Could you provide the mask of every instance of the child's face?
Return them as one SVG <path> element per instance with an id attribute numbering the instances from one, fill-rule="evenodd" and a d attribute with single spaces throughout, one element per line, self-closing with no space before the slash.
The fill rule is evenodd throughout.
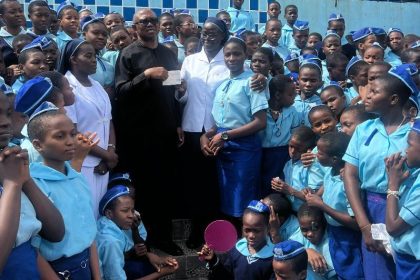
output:
<path id="1" fill-rule="evenodd" d="M 273 260 L 273 270 L 276 278 L 274 279 L 279 280 L 301 280 L 306 279 L 307 271 L 305 270 L 296 275 L 296 273 L 293 267 L 293 263 L 290 261 L 279 261 Z"/>
<path id="2" fill-rule="evenodd" d="M 135 215 L 134 212 L 134 201 L 132 197 L 128 195 L 117 197 L 115 207 L 113 210 L 106 210 L 106 216 L 116 224 L 120 229 L 125 230 L 130 229 L 133 224 Z"/>
<path id="3" fill-rule="evenodd" d="M 406 150 L 407 163 L 408 167 L 412 168 L 416 168 L 420 167 L 420 134 L 413 131 L 411 131 L 408 136 L 407 143 L 408 141 L 408 146 Z"/>
<path id="4" fill-rule="evenodd" d="M 50 22 L 50 17 L 51 13 L 48 7 L 42 6 L 36 6 L 29 15 L 29 19 L 31 20 L 34 29 L 43 32 L 47 32 Z"/>
<path id="5" fill-rule="evenodd" d="M 244 0 L 233 0 L 233 4 L 236 9 L 240 9 L 242 7 Z"/>
<path id="6" fill-rule="evenodd" d="M 323 110 L 318 110 L 310 116 L 310 121 L 312 128 L 313 132 L 318 135 L 322 135 L 328 132 L 331 132 L 336 130 L 337 121 L 335 117 L 330 112 Z"/>
<path id="7" fill-rule="evenodd" d="M 315 46 L 319 41 L 320 43 L 319 37 L 314 35 L 312 35 L 308 37 L 308 40 L 306 46 L 309 47 L 315 47 Z"/>
<path id="8" fill-rule="evenodd" d="M 325 228 L 320 221 L 321 219 L 322 218 L 316 219 L 308 216 L 304 216 L 299 218 L 300 229 L 304 237 L 308 239 L 308 241 L 315 245 L 316 245 L 320 244 L 323 238 L 325 232 Z"/>
<path id="9" fill-rule="evenodd" d="M 60 89 L 63 96 L 64 101 L 64 105 L 67 106 L 73 105 L 75 101 L 75 96 L 73 92 L 73 90 L 65 76 L 63 76 L 61 81 L 61 85 L 62 85 Z"/>
<path id="10" fill-rule="evenodd" d="M 30 79 L 34 77 L 43 72 L 47 71 L 48 67 L 48 65 L 44 54 L 40 51 L 38 52 L 33 52 L 28 55 L 28 59 L 24 65 L 22 65 L 22 69 L 26 78 Z"/>
<path id="11" fill-rule="evenodd" d="M 185 48 L 185 55 L 188 56 L 198 52 L 198 42 L 190 42 Z"/>
<path id="12" fill-rule="evenodd" d="M 96 73 L 96 53 L 94 48 L 91 44 L 85 43 L 80 46 L 76 56 L 75 56 L 71 58 L 72 69 L 73 71 L 76 67 L 79 72 L 80 72 L 85 75 L 91 75 L 95 73 Z"/>
<path id="13" fill-rule="evenodd" d="M 309 30 L 304 30 L 302 31 L 298 30 L 294 30 L 293 33 L 293 37 L 295 41 L 296 46 L 301 49 L 305 47 L 307 43 L 309 34 Z"/>
<path id="14" fill-rule="evenodd" d="M 277 45 L 279 40 L 281 36 L 281 27 L 282 29 L 280 22 L 272 21 L 268 23 L 265 32 L 267 39 L 271 44 Z"/>
<path id="15" fill-rule="evenodd" d="M 124 25 L 124 21 L 120 14 L 118 14 L 112 13 L 114 14 L 109 14 L 105 17 L 104 22 L 106 26 L 106 28 L 110 31 L 113 27 L 118 26 L 122 26 Z"/>
<path id="16" fill-rule="evenodd" d="M 102 50 L 106 45 L 108 34 L 108 32 L 104 24 L 99 22 L 97 22 L 88 25 L 84 34 L 86 41 L 92 44 L 96 51 Z"/>
<path id="17" fill-rule="evenodd" d="M 135 28 L 129 27 L 128 26 L 127 30 L 130 34 L 131 38 L 133 42 L 138 40 L 138 35 L 136 31 L 133 29 Z"/>
<path id="18" fill-rule="evenodd" d="M 375 66 L 370 66 L 368 70 L 368 82 L 370 86 L 375 79 L 376 79 L 380 76 L 388 72 L 388 71 L 385 66 L 379 65 L 373 65 Z"/>
<path id="19" fill-rule="evenodd" d="M 247 36 L 245 43 L 246 43 L 247 53 L 247 57 L 252 58 L 252 56 L 257 50 L 260 46 L 261 44 L 261 40 L 260 36 L 256 35 L 250 35 L 252 36 Z"/>
<path id="20" fill-rule="evenodd" d="M 299 72 L 299 76 L 298 80 L 299 84 L 300 92 L 306 96 L 311 96 L 316 93 L 317 89 L 321 86 L 321 80 L 319 72 L 317 70 L 310 68 L 305 67 L 301 68 Z"/>
<path id="21" fill-rule="evenodd" d="M 377 113 L 380 114 L 389 110 L 390 106 L 391 99 L 384 86 L 378 80 L 374 80 L 371 84 L 367 93 L 365 102 L 365 108 L 367 112 Z"/>
<path id="22" fill-rule="evenodd" d="M 369 47 L 373 45 L 374 42 L 376 42 L 376 36 L 374 35 L 369 35 L 364 41 L 357 44 L 358 48 L 362 55 L 363 55 L 364 51 Z"/>
<path id="23" fill-rule="evenodd" d="M 317 153 L 317 158 L 321 165 L 323 166 L 332 167 L 334 163 L 334 159 L 329 154 L 328 156 L 327 149 L 328 149 L 327 145 L 324 141 L 320 140 L 317 143 L 318 152 Z"/>
<path id="24" fill-rule="evenodd" d="M 346 79 L 345 71 L 347 63 L 345 62 L 347 61 L 336 61 L 336 65 L 335 65 L 332 67 L 328 67 L 327 69 L 329 73 L 329 76 L 332 81 L 345 81 Z"/>
<path id="25" fill-rule="evenodd" d="M 228 43 L 224 48 L 224 60 L 227 67 L 232 73 L 239 73 L 244 70 L 243 69 L 244 62 L 246 58 L 246 57 L 245 53 L 243 49 L 239 44 L 240 43 Z"/>
<path id="26" fill-rule="evenodd" d="M 7 26 L 15 28 L 22 26 L 25 24 L 25 18 L 23 9 L 21 4 L 17 1 L 8 1 L 3 4 L 4 8 L 4 13 L 5 14 L 1 15 L 6 25 Z"/>
<path id="27" fill-rule="evenodd" d="M 298 12 L 295 8 L 291 7 L 292 8 L 288 8 L 285 12 L 285 18 L 288 24 L 291 26 L 293 25 L 298 17 Z"/>
<path id="28" fill-rule="evenodd" d="M 278 18 L 281 12 L 281 7 L 276 3 L 270 3 L 268 7 L 268 14 L 269 18 Z"/>
<path id="29" fill-rule="evenodd" d="M 57 33 L 59 29 L 59 23 L 57 17 L 55 13 L 51 13 L 50 16 L 50 22 L 49 29 L 52 34 L 57 34 Z"/>
<path id="30" fill-rule="evenodd" d="M 34 139 L 33 143 L 36 148 L 41 154 L 45 161 L 54 162 L 62 162 L 70 160 L 73 158 L 75 151 L 75 138 L 77 134 L 77 130 L 71 120 L 64 114 L 59 114 L 52 117 L 48 119 L 48 123 L 46 126 L 45 132 L 44 139 Z"/>
<path id="31" fill-rule="evenodd" d="M 294 83 L 291 83 L 287 84 L 284 90 L 281 94 L 277 93 L 275 96 L 275 100 L 274 100 L 278 105 L 281 108 L 285 108 L 289 107 L 294 104 L 294 101 L 297 94 L 295 90 L 295 86 Z"/>
<path id="32" fill-rule="evenodd" d="M 257 52 L 253 54 L 251 61 L 251 66 L 250 64 L 251 70 L 255 73 L 260 73 L 267 77 L 268 77 L 271 66 L 270 62 L 267 56 L 264 54 L 260 52 Z"/>
<path id="33" fill-rule="evenodd" d="M 159 26 L 160 30 L 161 34 L 162 32 L 163 37 L 166 37 L 174 34 L 174 20 L 172 17 L 168 16 L 163 16 L 160 20 Z"/>
<path id="34" fill-rule="evenodd" d="M 343 37 L 345 29 L 345 23 L 343 21 L 339 20 L 329 21 L 329 28 L 327 29 L 335 31 L 340 37 L 341 38 Z"/>
<path id="35" fill-rule="evenodd" d="M 221 14 L 219 17 L 220 20 L 224 21 L 226 25 L 228 30 L 230 30 L 231 26 L 231 19 L 230 15 L 226 14 Z"/>
<path id="36" fill-rule="evenodd" d="M 322 49 L 325 55 L 333 54 L 333 53 L 342 51 L 341 50 L 341 43 L 340 39 L 336 36 L 328 36 L 323 42 L 323 44 Z"/>
<path id="37" fill-rule="evenodd" d="M 388 37 L 388 45 L 391 49 L 392 51 L 396 52 L 400 52 L 403 48 L 403 37 L 401 33 L 399 32 L 391 32 Z"/>
<path id="38" fill-rule="evenodd" d="M 87 16 L 89 16 L 93 14 L 92 12 L 88 10 L 85 10 L 80 13 L 79 14 L 79 19 L 81 19 Z"/>
<path id="39" fill-rule="evenodd" d="M 359 118 L 356 116 L 356 112 L 354 111 L 346 111 L 348 112 L 344 112 L 340 117 L 341 128 L 342 132 L 350 136 L 352 136 L 358 124 L 360 124 Z"/>
<path id="40" fill-rule="evenodd" d="M 11 121 L 12 110 L 11 106 L 7 97 L 4 93 L 0 91 L 0 148 L 2 149 L 8 145 L 10 140 L 12 137 L 12 119 Z"/>
<path id="41" fill-rule="evenodd" d="M 242 221 L 243 221 L 242 232 L 247 241 L 248 245 L 257 250 L 261 249 L 266 243 L 266 239 L 268 232 L 268 228 L 265 223 L 264 218 L 262 214 L 252 213 L 248 213 L 244 215 Z"/>
<path id="42" fill-rule="evenodd" d="M 332 110 L 336 117 L 338 117 L 344 109 L 346 106 L 346 98 L 344 94 L 340 94 L 338 89 L 334 87 L 329 87 L 322 91 L 320 96 L 322 103 L 326 105 Z"/>
<path id="43" fill-rule="evenodd" d="M 355 75 L 350 77 L 353 83 L 356 87 L 362 86 L 366 86 L 368 82 L 368 72 L 369 66 L 362 66 L 364 67 L 360 67 L 359 72 Z"/>
<path id="44" fill-rule="evenodd" d="M 51 71 L 55 70 L 55 69 L 57 62 L 58 56 L 59 54 L 57 45 L 53 43 L 51 43 L 47 48 L 43 49 L 43 53 L 44 53 L 46 60 L 47 65 L 48 64 L 50 72 Z"/>
<path id="45" fill-rule="evenodd" d="M 302 154 L 306 152 L 307 152 L 307 148 L 305 144 L 306 143 L 304 143 L 295 137 L 293 135 L 289 141 L 288 149 L 290 158 L 294 161 L 300 160 Z"/>
<path id="46" fill-rule="evenodd" d="M 59 20 L 60 24 L 60 26 L 65 33 L 75 35 L 73 34 L 77 34 L 79 26 L 79 15 L 77 11 L 73 9 L 66 9 L 63 13 L 61 20 Z"/>
<path id="47" fill-rule="evenodd" d="M 378 47 L 370 47 L 364 52 L 363 56 L 363 60 L 369 64 L 372 64 L 376 62 L 383 61 L 384 59 L 384 52 Z"/>
<path id="48" fill-rule="evenodd" d="M 176 27 L 179 34 L 180 34 L 187 38 L 193 35 L 194 35 L 194 30 L 196 29 L 196 25 L 192 17 L 186 17 L 184 21 L 178 26 Z"/>
<path id="49" fill-rule="evenodd" d="M 111 41 L 113 46 L 118 50 L 121 50 L 128 46 L 128 45 L 132 43 L 132 40 L 129 34 L 124 30 L 120 30 L 118 31 L 113 33 L 111 37 Z"/>

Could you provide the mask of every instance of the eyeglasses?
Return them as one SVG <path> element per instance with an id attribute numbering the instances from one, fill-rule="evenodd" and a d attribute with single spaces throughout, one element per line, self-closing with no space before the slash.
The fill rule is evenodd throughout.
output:
<path id="1" fill-rule="evenodd" d="M 146 19 L 137 20 L 139 21 L 132 24 L 136 25 L 139 24 L 143 26 L 146 26 L 150 24 L 155 25 L 158 23 L 158 19 L 156 18 L 144 18 Z"/>

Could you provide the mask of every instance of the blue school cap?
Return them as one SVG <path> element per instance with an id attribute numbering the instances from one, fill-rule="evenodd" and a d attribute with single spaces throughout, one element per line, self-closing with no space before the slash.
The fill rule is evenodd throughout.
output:
<path id="1" fill-rule="evenodd" d="M 304 246 L 300 243 L 296 241 L 292 240 L 286 240 L 275 245 L 273 251 L 274 255 L 273 256 L 274 260 L 279 261 L 285 261 L 291 259 L 292 259 L 305 252 L 305 250 Z"/>
<path id="2" fill-rule="evenodd" d="M 246 208 L 254 211 L 260 213 L 270 213 L 270 210 L 268 206 L 262 202 L 258 200 L 252 200 L 248 205 Z"/>
<path id="3" fill-rule="evenodd" d="M 130 194 L 129 189 L 128 187 L 120 185 L 117 185 L 108 190 L 102 198 L 99 203 L 99 212 L 101 215 L 105 215 L 105 210 L 106 208 L 112 201 L 121 196 Z"/>
<path id="4" fill-rule="evenodd" d="M 389 36 L 389 34 L 393 32 L 397 32 L 401 33 L 402 36 L 404 36 L 404 34 L 400 28 L 398 28 L 392 27 L 388 29 L 387 35 Z"/>
<path id="5" fill-rule="evenodd" d="M 11 87 L 8 85 L 4 83 L 0 86 L 0 90 L 6 95 L 9 96 L 14 94 L 12 87 Z"/>
<path id="6" fill-rule="evenodd" d="M 411 47 L 412 49 L 420 47 L 420 40 L 418 40 L 416 41 L 410 45 L 410 49 Z"/>
<path id="7" fill-rule="evenodd" d="M 345 71 L 346 77 L 348 77 L 348 72 L 350 71 L 351 67 L 352 67 L 358 62 L 362 60 L 359 56 L 353 56 L 347 65 Z"/>
<path id="8" fill-rule="evenodd" d="M 322 41 L 324 41 L 327 37 L 334 36 L 340 39 L 342 38 L 335 32 L 337 31 L 331 30 L 327 30 L 327 31 Z"/>
<path id="9" fill-rule="evenodd" d="M 340 13 L 333 13 L 329 15 L 328 22 L 332 21 L 336 21 L 340 20 L 344 21 L 344 18 L 342 14 Z"/>
<path id="10" fill-rule="evenodd" d="M 293 30 L 294 29 L 301 31 L 308 30 L 309 28 L 309 22 L 307 21 L 296 20 L 293 26 Z"/>
<path id="11" fill-rule="evenodd" d="M 129 173 L 123 173 L 120 172 L 116 173 L 112 173 L 109 177 L 108 184 L 115 181 L 125 181 L 129 183 L 133 182 L 132 181 L 130 177 Z"/>
<path id="12" fill-rule="evenodd" d="M 299 60 L 299 54 L 297 53 L 291 52 L 293 53 L 291 53 L 288 55 L 286 57 L 284 61 L 285 65 L 287 63 L 295 60 Z"/>
<path id="13" fill-rule="evenodd" d="M 52 39 L 48 37 L 44 36 L 38 36 L 30 43 L 25 46 L 22 50 L 23 51 L 33 48 L 37 48 L 41 50 L 41 51 L 45 49 L 52 44 Z"/>
<path id="14" fill-rule="evenodd" d="M 290 72 L 290 73 L 285 76 L 291 77 L 290 78 L 291 80 L 296 83 L 297 81 L 298 83 L 298 80 L 299 74 L 295 72 Z"/>
<path id="15" fill-rule="evenodd" d="M 419 134 L 420 134 L 420 118 L 416 118 L 418 119 L 415 119 L 413 124 L 411 128 L 411 131 L 413 131 Z"/>
<path id="16" fill-rule="evenodd" d="M 15 101 L 15 111 L 23 113 L 29 116 L 33 113 L 36 108 L 47 98 L 51 91 L 53 87 L 52 83 L 50 79 L 46 77 L 36 77 L 25 82 L 19 90 L 16 96 Z"/>
<path id="17" fill-rule="evenodd" d="M 373 34 L 378 35 L 385 35 L 387 34 L 385 30 L 382 28 L 373 27 L 371 28 L 373 33 Z"/>
<path id="18" fill-rule="evenodd" d="M 368 27 L 364 27 L 366 28 L 363 28 L 354 32 L 352 36 L 353 41 L 355 42 L 360 40 L 370 35 L 374 34 L 372 30 L 372 28 Z"/>
<path id="19" fill-rule="evenodd" d="M 312 54 L 306 54 L 299 56 L 299 68 L 307 64 L 312 64 L 316 66 L 320 69 L 320 70 L 322 74 L 322 68 L 321 61 L 318 56 L 316 56 Z"/>
<path id="20" fill-rule="evenodd" d="M 64 1 L 58 6 L 56 11 L 57 13 L 58 16 L 62 10 L 67 7 L 72 7 L 77 10 L 77 6 L 72 2 L 70 0 L 66 0 Z"/>
<path id="21" fill-rule="evenodd" d="M 87 26 L 92 23 L 101 21 L 104 19 L 99 17 L 98 17 L 95 15 L 90 15 L 83 17 L 80 21 L 80 25 L 81 31 L 84 31 Z"/>
<path id="22" fill-rule="evenodd" d="M 416 85 L 412 77 L 413 76 L 418 74 L 418 70 L 415 64 L 410 63 L 408 64 L 404 64 L 394 67 L 389 70 L 389 74 L 393 75 L 394 76 L 403 82 L 410 90 L 412 95 L 414 95 L 416 98 L 418 94 L 418 90 Z"/>
<path id="23" fill-rule="evenodd" d="M 39 105 L 30 116 L 28 122 L 28 123 L 34 119 L 36 117 L 44 113 L 51 111 L 57 111 L 60 109 L 53 104 L 53 103 L 46 101 L 45 101 Z"/>

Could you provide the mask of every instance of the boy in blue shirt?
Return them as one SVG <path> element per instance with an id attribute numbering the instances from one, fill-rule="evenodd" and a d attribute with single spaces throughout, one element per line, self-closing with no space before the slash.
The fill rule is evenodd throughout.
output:
<path id="1" fill-rule="evenodd" d="M 295 23 L 298 17 L 298 10 L 297 6 L 293 5 L 287 5 L 285 8 L 285 12 L 284 16 L 286 20 L 286 24 L 282 27 L 282 33 L 280 41 L 280 45 L 284 46 L 288 48 L 293 42 L 293 26 Z"/>
<path id="2" fill-rule="evenodd" d="M 231 27 L 230 32 L 234 33 L 243 28 L 250 31 L 255 31 L 255 26 L 254 21 L 250 13 L 247 11 L 242 10 L 242 6 L 244 2 L 244 0 L 233 0 L 233 7 L 229 7 L 226 11 L 230 14 L 231 20 Z"/>
<path id="3" fill-rule="evenodd" d="M 283 242 L 276 244 L 273 250 L 274 254 L 273 259 L 273 268 L 275 279 L 278 280 L 286 279 L 293 280 L 301 280 L 306 279 L 307 274 L 308 256 L 305 249 L 301 243 L 292 240 L 288 240 Z"/>
<path id="4" fill-rule="evenodd" d="M 305 21 L 296 20 L 293 26 L 293 31 L 292 35 L 293 39 L 287 46 L 288 50 L 291 52 L 298 53 L 300 54 L 302 49 L 306 46 L 309 36 L 309 22 Z"/>

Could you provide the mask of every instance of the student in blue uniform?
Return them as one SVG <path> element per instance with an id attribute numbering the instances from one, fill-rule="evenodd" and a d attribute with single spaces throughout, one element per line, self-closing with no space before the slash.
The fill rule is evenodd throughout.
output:
<path id="1" fill-rule="evenodd" d="M 372 46 L 367 47 L 362 58 L 366 62 L 370 65 L 371 65 L 376 62 L 380 62 L 384 61 L 384 54 L 385 56 L 384 50 L 380 45 L 379 43 L 375 42 L 372 45 Z"/>
<path id="2" fill-rule="evenodd" d="M 295 23 L 298 17 L 298 9 L 296 5 L 288 5 L 285 7 L 284 16 L 286 20 L 286 23 L 282 28 L 280 43 L 280 45 L 284 46 L 288 48 L 293 42 L 293 26 Z"/>
<path id="3" fill-rule="evenodd" d="M 245 42 L 247 50 L 246 53 L 247 58 L 245 61 L 245 67 L 250 67 L 252 57 L 257 50 L 261 47 L 262 43 L 262 37 L 259 33 L 243 29 L 235 33 L 235 37 L 239 37 L 240 38 Z"/>
<path id="4" fill-rule="evenodd" d="M 196 24 L 193 18 L 190 14 L 182 13 L 174 17 L 174 29 L 176 36 L 167 36 L 165 39 L 169 41 L 173 40 L 175 44 L 178 49 L 178 53 L 177 58 L 180 65 L 182 64 L 185 58 L 185 41 L 189 38 L 194 36 L 194 33 L 197 28 Z"/>
<path id="5" fill-rule="evenodd" d="M 386 163 L 387 174 L 389 179 L 388 185 L 387 196 L 386 226 L 388 233 L 393 237 L 391 244 L 396 253 L 396 273 L 397 279 L 416 279 L 420 278 L 420 249 L 418 239 L 420 232 L 420 210 L 419 208 L 420 190 L 420 119 L 416 119 L 407 138 L 408 145 L 404 158 L 399 152 L 387 158 Z M 408 171 L 406 167 L 410 168 Z"/>
<path id="6" fill-rule="evenodd" d="M 250 68 L 254 73 L 258 73 L 264 75 L 267 79 L 268 84 L 272 78 L 270 74 L 270 72 L 274 58 L 274 55 L 270 48 L 262 47 L 256 50 L 253 54 L 251 58 Z M 269 97 L 271 96 L 267 95 L 267 99 L 271 98 Z M 279 56 L 276 53 L 277 57 Z"/>
<path id="7" fill-rule="evenodd" d="M 265 35 L 267 40 L 262 46 L 264 47 L 268 47 L 272 49 L 273 53 L 275 52 L 284 60 L 289 54 L 289 50 L 284 46 L 279 44 L 279 41 L 281 37 L 281 27 L 282 29 L 281 23 L 278 19 L 272 18 L 274 19 L 269 19 L 266 23 Z"/>
<path id="8" fill-rule="evenodd" d="M 286 240 L 275 245 L 273 250 L 274 254 L 273 259 L 273 270 L 275 278 L 273 279 L 280 280 L 284 279 L 295 280 L 303 280 L 307 278 L 308 256 L 305 249 L 301 243 L 291 240 Z"/>
<path id="9" fill-rule="evenodd" d="M 250 31 L 255 31 L 255 26 L 254 21 L 249 11 L 242 10 L 242 6 L 244 2 L 244 0 L 234 0 L 232 1 L 233 7 L 228 7 L 227 11 L 230 15 L 231 19 L 231 23 L 230 32 L 235 33 L 239 30 L 243 28 Z"/>
<path id="10" fill-rule="evenodd" d="M 347 89 L 347 81 L 345 69 L 349 61 L 345 55 L 340 52 L 336 52 L 327 56 L 325 62 L 325 68 L 326 74 L 323 67 L 323 82 L 327 84 L 331 81 L 337 82 L 343 89 L 346 95 Z M 349 105 L 351 100 L 348 100 Z"/>
<path id="11" fill-rule="evenodd" d="M 230 78 L 223 82 L 216 90 L 212 113 L 216 125 L 201 136 L 200 141 L 202 150 L 205 156 L 217 156 L 217 160 L 221 198 L 221 211 L 231 217 L 241 217 L 246 206 L 253 198 L 257 197 L 261 158 L 261 141 L 257 132 L 265 128 L 266 124 L 266 111 L 268 104 L 265 92 L 255 92 L 250 87 L 250 79 L 254 73 L 250 71 L 245 71 L 243 66 L 246 56 L 246 44 L 240 39 L 233 37 L 228 40 L 223 49 L 225 62 L 230 72 Z"/>
<path id="12" fill-rule="evenodd" d="M 320 98 L 323 104 L 328 106 L 334 114 L 338 122 L 338 124 L 337 125 L 339 130 L 341 128 L 341 124 L 339 122 L 342 113 L 348 103 L 347 102 L 346 97 L 343 90 L 337 82 L 332 81 L 329 83 L 324 85 L 324 86 L 320 94 Z"/>
<path id="13" fill-rule="evenodd" d="M 120 26 L 124 27 L 125 23 L 125 19 L 124 18 L 120 13 L 113 11 L 103 17 L 103 21 L 106 26 L 108 30 L 108 32 L 111 32 L 111 30 L 118 26 Z"/>
<path id="14" fill-rule="evenodd" d="M 32 243 L 39 251 L 45 260 L 40 263 L 40 267 L 49 280 L 54 275 L 74 279 L 99 279 L 99 265 L 95 241 L 96 231 L 96 223 L 91 204 L 91 196 L 88 184 L 82 174 L 75 171 L 68 162 L 74 156 L 76 129 L 72 122 L 66 115 L 59 112 L 55 106 L 51 107 L 44 103 L 31 115 L 28 126 L 28 134 L 34 146 L 43 157 L 44 163 L 31 163 L 30 172 L 38 186 L 49 198 L 59 210 L 63 217 L 66 230 L 63 240 L 59 242 L 51 242 L 40 236 L 33 238 Z"/>
<path id="15" fill-rule="evenodd" d="M 325 55 L 325 59 L 321 60 L 322 66 L 322 77 L 324 82 L 328 82 L 329 76 L 329 72 L 327 66 L 327 60 L 331 55 L 339 53 L 342 54 L 341 49 L 341 44 L 339 35 L 333 31 L 329 30 L 328 30 L 322 42 L 322 55 Z M 345 64 L 342 68 L 344 73 L 345 66 Z M 335 61 L 335 58 L 334 60 L 330 59 L 329 62 Z M 346 58 L 347 62 L 349 61 Z M 342 60 L 340 62 L 344 60 L 342 58 Z"/>
<path id="16" fill-rule="evenodd" d="M 290 201 L 285 197 L 281 194 L 277 193 L 272 193 L 262 199 L 262 202 L 267 205 L 270 209 L 270 214 L 269 231 L 270 237 L 273 243 L 276 244 L 282 241 L 287 240 L 294 234 L 299 231 L 299 223 L 296 217 L 293 213 L 292 207 Z"/>
<path id="17" fill-rule="evenodd" d="M 206 243 L 199 253 L 207 263 L 207 267 L 210 271 L 209 279 L 232 279 L 255 280 L 261 280 L 270 279 L 273 271 L 272 264 L 274 246 L 270 239 L 268 232 L 269 224 L 268 226 L 270 210 L 268 206 L 261 202 L 256 200 L 251 200 L 243 213 L 242 222 L 242 234 L 244 237 L 238 241 L 233 248 L 223 255 L 217 255 Z"/>
<path id="18" fill-rule="evenodd" d="M 106 60 L 114 67 L 115 67 L 119 53 L 123 49 L 133 42 L 130 35 L 127 29 L 123 26 L 115 26 L 110 32 L 110 36 L 109 36 L 112 44 L 114 48 L 114 50 L 109 50 L 104 53 L 102 57 Z"/>
<path id="19" fill-rule="evenodd" d="M 302 49 L 306 46 L 308 40 L 309 34 L 309 22 L 305 21 L 297 20 L 296 21 L 293 26 L 293 40 L 287 47 L 290 53 L 291 52 L 298 53 L 300 54 Z"/>
<path id="20" fill-rule="evenodd" d="M 385 172 L 385 166 L 384 159 L 394 153 L 403 149 L 407 146 L 407 136 L 410 128 L 409 121 L 403 115 L 403 106 L 413 92 L 418 91 L 409 73 L 404 66 L 392 70 L 388 73 L 375 79 L 370 85 L 371 89 L 366 96 L 365 105 L 366 111 L 378 114 L 377 119 L 367 121 L 357 126 L 343 159 L 346 163 L 344 175 L 345 189 L 359 227 L 363 233 L 362 250 L 365 279 L 395 279 L 395 265 L 392 259 L 385 251 L 381 243 L 373 239 L 370 230 L 372 223 L 385 223 L 386 190 L 388 182 Z M 360 199 L 363 192 L 365 199 Z"/>
<path id="21" fill-rule="evenodd" d="M 279 2 L 277 1 L 269 1 L 267 10 L 267 14 L 269 19 L 275 19 L 279 20 L 279 16 L 281 13 L 281 6 Z M 266 29 L 266 25 L 264 25 L 260 27 L 258 31 L 263 37 Z"/>
<path id="22" fill-rule="evenodd" d="M 304 193 L 302 191 L 308 186 L 308 169 L 302 164 L 301 155 L 309 150 L 312 150 L 316 145 L 316 134 L 308 127 L 302 125 L 294 130 L 291 138 L 289 142 L 289 155 L 291 159 L 287 162 L 283 170 L 285 177 L 284 181 L 279 178 L 272 178 L 271 184 L 273 189 L 287 195 L 292 204 L 293 211 L 297 212 L 305 199 Z"/>
<path id="23" fill-rule="evenodd" d="M 356 50 L 354 46 L 347 40 L 346 39 L 344 35 L 345 33 L 345 20 L 342 14 L 338 13 L 331 13 L 328 19 L 328 25 L 327 29 L 333 31 L 339 35 L 341 42 L 342 50 L 341 50 L 343 54 L 345 54 L 348 59 L 356 55 Z"/>
<path id="24" fill-rule="evenodd" d="M 3 20 L 4 26 L 1 27 L 0 32 L 0 37 L 3 38 L 6 43 L 12 48 L 12 43 L 15 37 L 20 34 L 25 34 L 26 32 L 23 26 L 25 22 L 25 17 L 23 9 L 23 5 L 18 2 L 20 1 L 14 0 L 6 0 L 1 2 L 0 7 L 0 16 Z"/>
<path id="25" fill-rule="evenodd" d="M 59 242 L 64 237 L 64 227 L 63 220 L 59 212 L 47 197 L 42 193 L 34 182 L 29 176 L 29 173 L 26 152 L 19 147 L 14 145 L 9 142 L 11 125 L 10 110 L 11 105 L 4 93 L 0 92 L 0 131 L 3 136 L 0 140 L 0 163 L 2 174 L 0 184 L 0 242 L 2 245 L 0 252 L 0 279 L 5 280 L 36 279 L 40 279 L 40 273 L 38 269 L 37 262 L 38 253 L 31 244 L 31 238 L 38 234 L 44 238 L 52 242 Z"/>
<path id="26" fill-rule="evenodd" d="M 387 48 L 387 35 L 386 31 L 382 28 L 372 27 L 372 32 L 375 34 L 377 43 L 381 46 L 383 50 L 386 50 Z"/>
<path id="27" fill-rule="evenodd" d="M 51 14 L 49 6 L 47 1 L 41 0 L 36 0 L 30 2 L 28 6 L 28 17 L 32 23 L 32 27 L 27 30 L 27 33 L 34 37 L 41 36 L 56 37 L 48 31 Z"/>
<path id="28" fill-rule="evenodd" d="M 376 42 L 376 37 L 372 30 L 373 29 L 369 27 L 365 27 L 356 31 L 352 34 L 352 39 L 353 43 L 357 50 L 357 55 L 361 58 L 363 57 L 364 53 L 365 50 L 375 42 Z"/>
<path id="29" fill-rule="evenodd" d="M 170 257 L 164 258 L 148 251 L 145 244 L 146 236 L 146 231 L 140 217 L 136 215 L 134 208 L 134 200 L 128 187 L 120 185 L 116 185 L 107 191 L 101 200 L 99 207 L 99 212 L 102 215 L 97 222 L 98 232 L 96 239 L 101 267 L 102 279 L 108 280 L 113 279 L 144 279 L 141 277 L 147 277 L 147 279 L 159 279 L 164 276 L 174 273 L 178 268 L 178 263 L 174 258 Z"/>
<path id="30" fill-rule="evenodd" d="M 60 26 L 60 30 L 57 34 L 55 40 L 61 53 L 62 53 L 66 44 L 73 39 L 79 38 L 78 29 L 79 31 L 79 14 L 74 3 L 70 2 L 69 0 L 65 0 L 58 6 L 57 11 L 57 17 L 59 21 Z"/>
<path id="31" fill-rule="evenodd" d="M 267 111 L 267 124 L 265 129 L 260 133 L 262 141 L 262 145 L 261 184 L 261 191 L 260 196 L 264 197 L 272 192 L 271 187 L 271 182 L 272 178 L 277 177 L 284 179 L 283 169 L 286 163 L 289 159 L 288 146 L 292 133 L 293 129 L 297 128 L 301 123 L 300 115 L 292 105 L 296 96 L 295 87 L 291 79 L 283 75 L 274 77 L 270 80 L 269 85 L 270 97 L 268 102 L 269 108 Z"/>
<path id="32" fill-rule="evenodd" d="M 169 37 L 175 37 L 174 16 L 171 12 L 167 11 L 164 11 L 159 17 L 159 31 L 160 31 L 158 35 L 159 43 L 161 43 L 166 39 Z"/>
<path id="33" fill-rule="evenodd" d="M 364 99 L 364 96 L 359 95 L 361 94 L 360 88 L 366 86 L 368 82 L 368 78 L 367 75 L 369 67 L 369 64 L 360 58 L 355 55 L 349 62 L 346 68 L 346 74 L 347 78 L 351 80 L 352 84 L 352 87 L 348 89 L 347 94 L 347 98 L 351 100 L 351 104 L 354 104 Z"/>
<path id="34" fill-rule="evenodd" d="M 316 207 L 322 210 L 328 224 L 327 228 L 329 239 L 329 246 L 332 262 L 339 279 L 363 279 L 364 275 L 363 272 L 361 250 L 361 234 L 346 196 L 343 183 L 340 172 L 344 166 L 344 161 L 341 159 L 345 152 L 348 144 L 350 140 L 350 136 L 341 132 L 331 132 L 321 136 L 317 143 L 318 150 L 317 157 L 321 165 L 331 167 L 331 171 L 325 174 L 323 181 L 324 190 L 321 198 L 320 196 L 308 193 L 305 197 L 308 205 Z"/>
<path id="35" fill-rule="evenodd" d="M 372 114 L 365 111 L 364 105 L 360 104 L 355 104 L 357 105 L 351 105 L 343 110 L 343 111 L 340 117 L 341 130 L 342 132 L 348 134 L 346 135 L 352 136 L 357 126 L 362 123 L 369 119 L 371 119 L 375 117 L 376 116 Z"/>
<path id="36" fill-rule="evenodd" d="M 387 37 L 388 46 L 390 49 L 387 53 L 385 59 L 385 61 L 389 63 L 393 66 L 398 66 L 402 64 L 400 56 L 404 48 L 403 39 L 404 39 L 404 35 L 401 29 L 392 27 L 388 30 Z"/>
<path id="37" fill-rule="evenodd" d="M 299 54 L 295 53 L 291 53 L 284 59 L 285 73 L 290 76 L 291 72 L 297 76 L 299 71 Z"/>

